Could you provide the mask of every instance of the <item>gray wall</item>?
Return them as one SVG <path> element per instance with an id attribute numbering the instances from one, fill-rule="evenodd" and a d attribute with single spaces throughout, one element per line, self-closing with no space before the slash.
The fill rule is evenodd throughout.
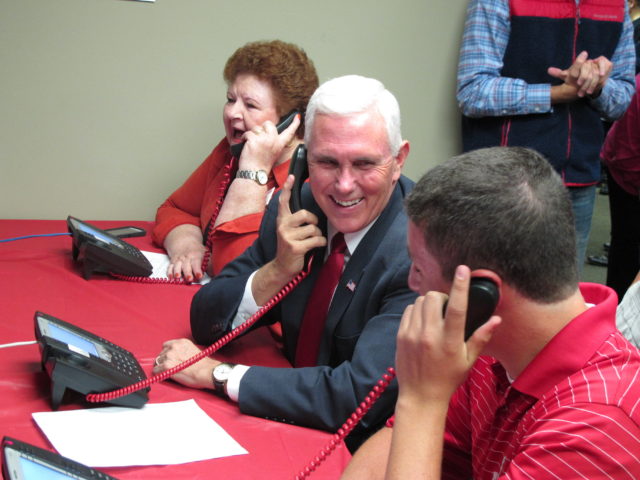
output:
<path id="1" fill-rule="evenodd" d="M 466 2 L 462 0 L 400 0 L 396 2 L 369 0 L 247 0 L 225 1 L 203 0 L 159 0 L 155 3 L 114 0 L 0 0 L 0 218 L 62 219 L 69 214 L 86 219 L 153 220 L 156 207 L 181 184 L 223 136 L 221 113 L 226 91 L 220 74 L 227 58 L 238 46 L 253 40 L 278 38 L 301 45 L 314 61 L 321 81 L 344 74 L 355 73 L 378 78 L 398 97 L 403 117 L 403 136 L 411 142 L 411 152 L 404 172 L 415 180 L 427 169 L 459 151 L 458 114 L 455 102 L 455 73 Z"/>

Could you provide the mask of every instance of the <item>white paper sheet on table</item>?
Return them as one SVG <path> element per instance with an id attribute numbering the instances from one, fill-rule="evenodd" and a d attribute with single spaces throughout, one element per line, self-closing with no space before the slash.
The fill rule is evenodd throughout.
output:
<path id="1" fill-rule="evenodd" d="M 176 464 L 249 453 L 212 419 L 192 399 L 187 401 L 146 405 L 141 409 L 110 407 L 54 412 L 39 412 L 31 415 L 57 451 L 62 455 L 92 467 Z"/>

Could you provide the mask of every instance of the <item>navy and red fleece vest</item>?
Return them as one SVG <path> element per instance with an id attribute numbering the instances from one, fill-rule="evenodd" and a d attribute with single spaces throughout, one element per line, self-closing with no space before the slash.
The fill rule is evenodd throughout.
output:
<path id="1" fill-rule="evenodd" d="M 529 83 L 549 83 L 556 85 L 562 82 L 546 74 L 549 66 L 568 68 L 581 51 L 586 50 L 592 59 L 602 55 L 611 59 L 621 37 L 626 2 L 622 0 L 581 0 L 577 6 L 575 0 L 510 0 L 511 31 L 503 62 L 502 76 L 523 79 Z M 572 103 L 553 105 L 553 111 L 548 113 L 501 117 L 463 118 L 463 143 L 465 151 L 488 146 L 504 145 L 530 147 L 542 153 L 562 176 L 565 183 L 570 186 L 588 185 L 598 182 L 600 178 L 599 152 L 603 141 L 603 125 L 598 113 L 590 106 L 587 98 Z"/>

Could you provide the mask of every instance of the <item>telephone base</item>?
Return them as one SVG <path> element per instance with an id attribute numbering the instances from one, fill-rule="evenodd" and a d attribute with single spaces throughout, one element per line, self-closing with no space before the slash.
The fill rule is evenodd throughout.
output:
<path id="1" fill-rule="evenodd" d="M 51 406 L 52 410 L 57 410 L 62 403 L 65 393 L 69 390 L 84 395 L 91 393 L 101 393 L 111 391 L 120 387 L 119 385 L 103 383 L 102 385 L 97 385 L 96 377 L 87 373 L 76 364 L 63 359 L 52 359 L 43 366 L 49 374 L 51 381 Z M 134 392 L 128 395 L 112 399 L 104 403 L 117 406 L 136 408 L 142 408 L 148 401 L 148 389 Z"/>

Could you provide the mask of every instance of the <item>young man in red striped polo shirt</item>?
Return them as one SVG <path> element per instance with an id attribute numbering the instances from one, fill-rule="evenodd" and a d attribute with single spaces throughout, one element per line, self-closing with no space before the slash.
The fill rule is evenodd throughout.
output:
<path id="1" fill-rule="evenodd" d="M 402 478 L 448 478 L 484 480 L 549 478 L 564 479 L 640 479 L 640 352 L 625 339 L 615 327 L 616 296 L 607 286 L 579 283 L 574 257 L 575 237 L 570 201 L 560 178 L 539 153 L 519 147 L 498 147 L 465 153 L 431 170 L 420 180 L 406 202 L 410 220 L 408 242 L 413 263 L 408 285 L 423 295 L 405 311 L 399 332 L 396 362 L 399 391 L 393 426 L 382 429 L 357 451 L 343 479 Z M 496 284 L 501 295 L 494 315 L 464 343 L 467 294 L 471 277 L 486 277 Z M 450 292 L 446 315 L 442 316 L 445 295 L 436 292 Z"/>

